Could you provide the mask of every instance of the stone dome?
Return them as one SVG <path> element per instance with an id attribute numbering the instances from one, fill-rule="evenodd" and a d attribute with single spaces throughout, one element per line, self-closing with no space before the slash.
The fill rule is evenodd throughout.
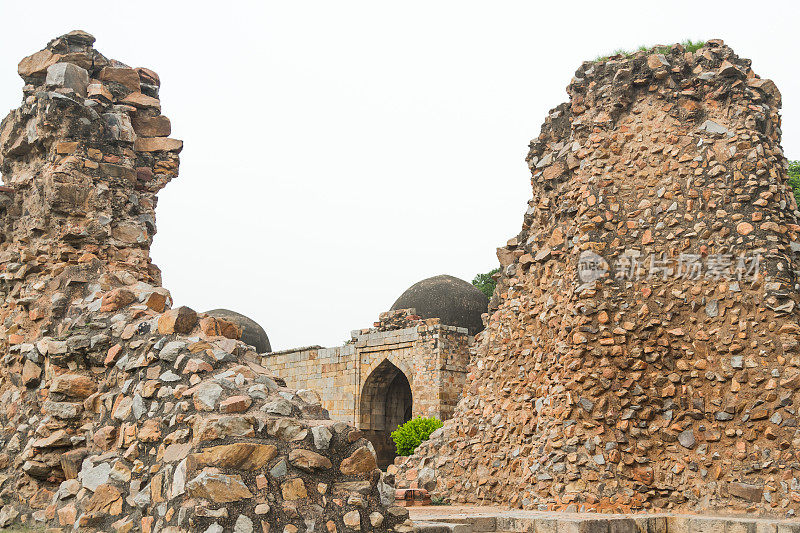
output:
<path id="1" fill-rule="evenodd" d="M 255 347 L 258 354 L 272 352 L 269 339 L 264 329 L 257 323 L 248 317 L 236 312 L 226 309 L 214 309 L 205 313 L 211 316 L 224 319 L 232 322 L 243 329 L 241 340 L 247 344 Z"/>
<path id="2" fill-rule="evenodd" d="M 464 280 L 448 275 L 439 275 L 417 282 L 406 290 L 394 303 L 391 310 L 412 308 L 416 309 L 417 314 L 424 318 L 439 318 L 443 324 L 447 325 L 468 328 L 470 335 L 474 335 L 483 329 L 482 314 L 488 311 L 488 300 L 481 290 Z"/>

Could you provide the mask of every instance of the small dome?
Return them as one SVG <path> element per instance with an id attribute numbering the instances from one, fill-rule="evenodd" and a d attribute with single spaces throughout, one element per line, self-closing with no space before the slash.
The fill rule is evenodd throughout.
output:
<path id="1" fill-rule="evenodd" d="M 251 319 L 239 313 L 225 309 L 214 309 L 205 313 L 211 316 L 224 319 L 232 322 L 243 329 L 241 340 L 247 344 L 255 347 L 258 354 L 272 352 L 269 339 L 264 329 L 257 323 Z"/>
<path id="2" fill-rule="evenodd" d="M 482 314 L 488 311 L 488 299 L 478 288 L 463 280 L 449 275 L 440 275 L 425 279 L 413 285 L 402 294 L 394 303 L 391 310 L 412 308 L 416 309 L 417 314 L 424 318 L 439 318 L 443 324 L 447 325 L 468 328 L 470 335 L 474 335 L 483 329 Z"/>

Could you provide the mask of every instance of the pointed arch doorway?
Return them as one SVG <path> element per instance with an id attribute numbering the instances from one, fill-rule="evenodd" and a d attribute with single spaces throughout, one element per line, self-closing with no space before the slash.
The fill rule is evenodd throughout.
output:
<path id="1" fill-rule="evenodd" d="M 400 425 L 411 419 L 413 408 L 413 398 L 411 386 L 406 374 L 386 358 L 378 366 L 374 368 L 365 381 L 361 391 L 360 400 L 360 407 L 359 428 L 372 443 L 375 449 L 378 461 L 378 466 L 383 469 L 393 462 L 396 455 L 395 446 L 389 435 Z"/>

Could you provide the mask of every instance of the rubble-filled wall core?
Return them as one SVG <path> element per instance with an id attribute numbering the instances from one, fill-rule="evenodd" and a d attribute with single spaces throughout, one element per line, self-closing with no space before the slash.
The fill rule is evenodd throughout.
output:
<path id="1" fill-rule="evenodd" d="M 159 76 L 147 69 L 130 67 L 96 52 L 92 35 L 77 30 L 60 37 L 20 63 L 19 72 L 25 82 L 23 103 L 0 124 L 0 297 L 0 529 L 15 523 L 49 527 L 48 531 L 267 533 L 374 531 L 411 532 L 406 510 L 393 505 L 394 489 L 377 467 L 373 446 L 354 427 L 330 419 L 313 390 L 294 391 L 263 365 L 253 347 L 239 340 L 242 330 L 231 321 L 174 307 L 148 254 L 155 228 L 156 193 L 177 175 L 181 142 L 170 138 L 170 121 L 160 113 Z"/>
<path id="2" fill-rule="evenodd" d="M 402 309 L 381 314 L 374 328 L 351 331 L 351 341 L 341 347 L 327 348 L 315 346 L 264 354 L 262 364 L 293 388 L 320 391 L 322 405 L 334 420 L 350 423 L 362 431 L 375 447 L 380 468 L 388 466 L 395 458 L 395 445 L 389 436 L 399 425 L 418 415 L 446 420 L 452 415 L 465 382 L 472 338 L 466 328 L 445 325 L 438 319 L 421 319 L 413 309 Z"/>
<path id="3" fill-rule="evenodd" d="M 455 502 L 499 503 L 521 508 L 600 511 L 685 510 L 793 515 L 800 507 L 800 429 L 800 325 L 798 321 L 797 254 L 800 250 L 797 204 L 786 180 L 786 162 L 780 146 L 780 93 L 771 81 L 757 77 L 748 61 L 714 39 L 692 54 L 679 45 L 581 65 L 567 88 L 570 99 L 550 112 L 528 155 L 533 191 L 520 233 L 498 252 L 503 272 L 490 307 L 490 317 L 454 417 L 410 458 L 397 460 L 398 483 L 426 486 Z"/>

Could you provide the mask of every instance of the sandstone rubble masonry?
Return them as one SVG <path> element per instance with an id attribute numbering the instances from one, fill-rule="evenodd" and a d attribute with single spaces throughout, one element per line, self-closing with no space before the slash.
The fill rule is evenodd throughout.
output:
<path id="1" fill-rule="evenodd" d="M 399 460 L 398 483 L 425 485 L 455 502 L 500 503 L 528 509 L 619 511 L 659 509 L 792 514 L 800 507 L 800 436 L 798 432 L 800 373 L 797 267 L 798 239 L 797 204 L 786 182 L 785 161 L 780 145 L 780 94 L 773 82 L 760 78 L 720 40 L 712 40 L 693 54 L 679 46 L 581 65 L 567 89 L 570 99 L 550 112 L 529 153 L 533 192 L 520 234 L 497 251 L 503 271 L 464 391 L 452 420 L 407 461 Z M 707 277 L 714 261 L 732 260 L 734 270 L 740 255 L 761 257 L 756 279 L 729 274 Z M 594 281 L 580 278 L 577 263 L 592 251 L 608 274 Z M 678 268 L 682 254 L 696 256 L 704 268 L 699 278 L 661 271 L 658 267 Z M 623 277 L 617 267 L 631 264 L 640 263 L 639 275 Z"/>
<path id="2" fill-rule="evenodd" d="M 21 62 L 18 70 L 25 82 L 23 106 L 9 114 L 0 127 L 0 164 L 4 184 L 0 190 L 0 451 L 0 529 L 14 522 L 45 525 L 52 531 L 176 532 L 180 531 L 290 533 L 306 531 L 411 531 L 406 510 L 393 505 L 393 489 L 376 467 L 374 449 L 351 426 L 329 420 L 314 391 L 292 391 L 260 364 L 255 350 L 239 340 L 241 329 L 225 319 L 199 314 L 186 307 L 174 308 L 148 253 L 155 229 L 156 193 L 177 175 L 181 142 L 170 138 L 170 121 L 160 114 L 159 79 L 154 72 L 105 58 L 93 48 L 94 38 L 83 32 L 71 32 Z"/>

